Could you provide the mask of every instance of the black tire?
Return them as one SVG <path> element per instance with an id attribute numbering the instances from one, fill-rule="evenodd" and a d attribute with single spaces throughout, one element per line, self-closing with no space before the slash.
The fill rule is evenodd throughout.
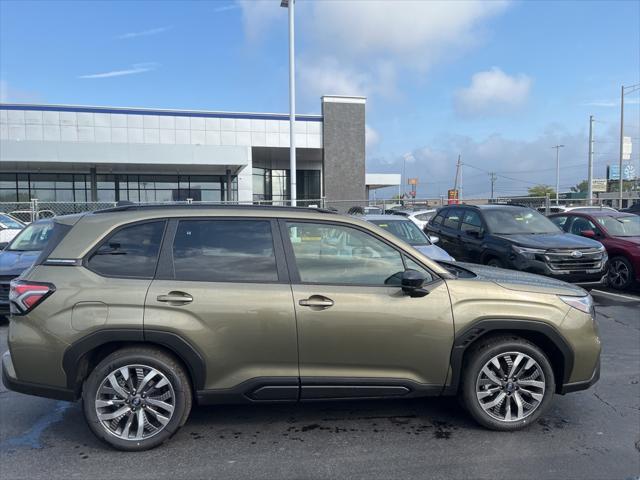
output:
<path id="1" fill-rule="evenodd" d="M 633 266 L 629 260 L 622 256 L 617 256 L 609 259 L 609 270 L 607 276 L 607 283 L 613 288 L 620 290 L 624 290 L 629 288 L 634 284 L 635 278 L 635 272 Z"/>
<path id="2" fill-rule="evenodd" d="M 504 265 L 502 261 L 498 258 L 494 257 L 490 257 L 486 262 L 486 265 L 491 267 L 498 268 L 504 268 Z"/>
<path id="3" fill-rule="evenodd" d="M 521 429 L 535 422 L 549 408 L 555 389 L 555 380 L 552 366 L 543 351 L 534 344 L 525 339 L 515 336 L 501 336 L 479 341 L 479 345 L 474 347 L 465 357 L 462 375 L 462 382 L 460 394 L 464 405 L 474 419 L 481 425 L 491 430 L 510 431 Z M 535 408 L 526 416 L 520 420 L 508 421 L 496 419 L 482 408 L 476 394 L 477 382 L 484 366 L 494 357 L 509 352 L 523 353 L 534 360 L 543 371 L 545 388 L 543 397 Z"/>
<path id="4" fill-rule="evenodd" d="M 178 360 L 171 355 L 153 347 L 135 346 L 115 351 L 100 362 L 93 370 L 85 381 L 83 387 L 83 409 L 86 420 L 93 433 L 100 439 L 116 449 L 127 451 L 141 451 L 154 448 L 166 441 L 187 421 L 192 405 L 192 391 L 189 379 L 184 368 Z M 131 365 L 138 365 L 147 366 L 156 370 L 166 377 L 174 393 L 173 412 L 167 424 L 157 433 L 152 436 L 138 440 L 120 438 L 109 431 L 98 418 L 95 401 L 101 384 L 111 373 L 122 367 Z"/>

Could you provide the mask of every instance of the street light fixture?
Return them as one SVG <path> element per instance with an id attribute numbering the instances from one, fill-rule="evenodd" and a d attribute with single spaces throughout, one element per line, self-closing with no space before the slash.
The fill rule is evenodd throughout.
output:
<path id="1" fill-rule="evenodd" d="M 288 9 L 289 39 L 289 92 L 290 114 L 290 190 L 291 206 L 297 206 L 296 159 L 295 132 L 295 50 L 294 46 L 295 40 L 294 22 L 295 6 L 295 0 L 281 0 L 281 7 Z"/>
<path id="2" fill-rule="evenodd" d="M 559 149 L 564 147 L 565 146 L 560 144 L 552 147 L 556 149 L 556 193 L 555 197 L 556 205 L 559 205 L 559 192 L 560 184 L 559 182 L 560 174 Z"/>

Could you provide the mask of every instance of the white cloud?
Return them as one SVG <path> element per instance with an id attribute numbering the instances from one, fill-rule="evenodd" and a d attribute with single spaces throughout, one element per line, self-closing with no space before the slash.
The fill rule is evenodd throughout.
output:
<path id="1" fill-rule="evenodd" d="M 286 11 L 279 6 L 279 2 L 273 1 L 236 0 L 242 10 L 243 22 L 245 34 L 249 41 L 254 42 L 262 37 L 262 35 L 272 27 L 276 20 L 280 18 L 282 21 L 286 21 Z"/>
<path id="2" fill-rule="evenodd" d="M 357 1 L 330 1 L 298 2 L 296 24 L 299 67 L 298 71 L 305 89 L 302 95 L 315 101 L 320 94 L 377 94 L 392 96 L 397 94 L 396 79 L 403 75 L 421 76 L 436 63 L 451 59 L 462 52 L 476 46 L 483 38 L 483 23 L 504 11 L 509 3 L 503 0 L 485 2 L 477 0 L 458 1 L 361 0 Z M 279 27 L 286 29 L 286 13 L 274 2 L 265 1 L 237 0 L 242 9 L 246 37 L 254 43 L 270 30 L 275 22 L 280 22 Z"/>
<path id="3" fill-rule="evenodd" d="M 214 12 L 219 13 L 237 9 L 238 7 L 239 9 L 239 5 L 232 3 L 231 4 L 221 5 L 223 6 L 215 7 L 213 10 Z"/>
<path id="4" fill-rule="evenodd" d="M 35 103 L 43 101 L 40 95 L 34 92 L 14 88 L 8 84 L 8 82 L 4 80 L 0 80 L 0 102 L 5 103 Z"/>
<path id="5" fill-rule="evenodd" d="M 159 27 L 151 29 L 135 32 L 131 32 L 123 34 L 116 37 L 119 39 L 130 39 L 139 37 L 156 35 L 167 31 L 172 29 L 172 26 L 162 26 L 164 27 Z"/>
<path id="6" fill-rule="evenodd" d="M 380 136 L 378 132 L 374 128 L 367 124 L 365 126 L 365 138 L 366 148 L 371 148 L 378 144 L 380 140 Z"/>
<path id="7" fill-rule="evenodd" d="M 531 89 L 532 81 L 528 76 L 521 74 L 514 76 L 510 76 L 497 67 L 493 67 L 489 70 L 476 73 L 472 76 L 471 85 L 456 92 L 456 107 L 459 113 L 470 115 L 476 115 L 497 114 L 512 110 L 526 103 Z"/>
<path id="8" fill-rule="evenodd" d="M 554 125 L 550 125 L 533 139 L 515 139 L 496 134 L 479 139 L 475 139 L 465 135 L 438 135 L 427 145 L 401 155 L 386 157 L 373 155 L 367 159 L 367 170 L 383 173 L 400 173 L 406 160 L 406 177 L 419 177 L 418 196 L 432 198 L 446 195 L 447 189 L 452 188 L 455 175 L 457 156 L 461 154 L 463 165 L 463 190 L 466 198 L 487 198 L 490 194 L 490 180 L 487 172 L 495 172 L 499 175 L 495 185 L 497 195 L 511 195 L 526 194 L 528 188 L 534 184 L 544 184 L 555 185 L 555 151 L 551 147 L 557 144 L 566 145 L 561 151 L 561 188 L 564 192 L 587 177 L 587 162 L 588 136 L 586 128 L 571 132 Z M 594 166 L 594 177 L 605 178 L 607 164 L 617 163 L 617 127 L 613 125 L 599 134 L 600 145 Z"/>
<path id="9" fill-rule="evenodd" d="M 116 70 L 98 73 L 81 75 L 77 78 L 86 79 L 91 79 L 108 78 L 131 75 L 143 73 L 155 70 L 160 66 L 156 63 L 142 63 L 132 65 L 131 68 L 119 70 Z"/>

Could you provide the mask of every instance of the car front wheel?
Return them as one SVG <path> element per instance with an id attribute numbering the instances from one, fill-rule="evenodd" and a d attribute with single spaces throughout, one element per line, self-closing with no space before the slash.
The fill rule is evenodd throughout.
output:
<path id="1" fill-rule="evenodd" d="M 608 276 L 607 278 L 608 284 L 617 289 L 622 290 L 629 288 L 634 283 L 635 273 L 632 265 L 625 257 L 620 256 L 610 259 L 609 264 Z"/>
<path id="2" fill-rule="evenodd" d="M 507 337 L 496 337 L 483 342 L 471 351 L 464 367 L 462 390 L 463 402 L 472 416 L 480 424 L 492 430 L 517 430 L 535 422 L 549 406 L 555 389 L 555 381 L 552 368 L 544 352 L 532 343 L 520 337 L 509 336 Z"/>
<path id="3" fill-rule="evenodd" d="M 83 389 L 83 407 L 86 419 L 91 429 L 96 436 L 117 449 L 129 451 L 141 451 L 156 447 L 169 438 L 185 423 L 191 409 L 192 395 L 189 380 L 182 365 L 173 357 L 161 350 L 145 347 L 130 347 L 114 352 L 99 363 L 86 380 Z"/>

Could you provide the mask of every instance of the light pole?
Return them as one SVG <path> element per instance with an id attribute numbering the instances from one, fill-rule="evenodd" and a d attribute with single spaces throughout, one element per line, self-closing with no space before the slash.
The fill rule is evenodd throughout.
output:
<path id="1" fill-rule="evenodd" d="M 295 0 L 281 0 L 281 7 L 288 8 L 289 42 L 289 93 L 290 115 L 290 190 L 291 206 L 297 206 L 296 159 L 295 132 L 295 35 L 294 28 Z"/>
<path id="2" fill-rule="evenodd" d="M 559 182 L 560 174 L 559 149 L 564 147 L 564 145 L 559 144 L 552 147 L 552 148 L 556 149 L 556 200 L 556 205 L 559 205 L 559 193 L 560 183 Z"/>
<path id="3" fill-rule="evenodd" d="M 634 92 L 640 90 L 640 84 L 636 84 L 628 87 L 622 86 L 621 89 L 621 109 L 620 132 L 619 159 L 619 208 L 622 208 L 623 196 L 623 160 L 624 152 L 623 154 L 624 132 L 624 98 L 625 94 L 633 93 Z"/>

